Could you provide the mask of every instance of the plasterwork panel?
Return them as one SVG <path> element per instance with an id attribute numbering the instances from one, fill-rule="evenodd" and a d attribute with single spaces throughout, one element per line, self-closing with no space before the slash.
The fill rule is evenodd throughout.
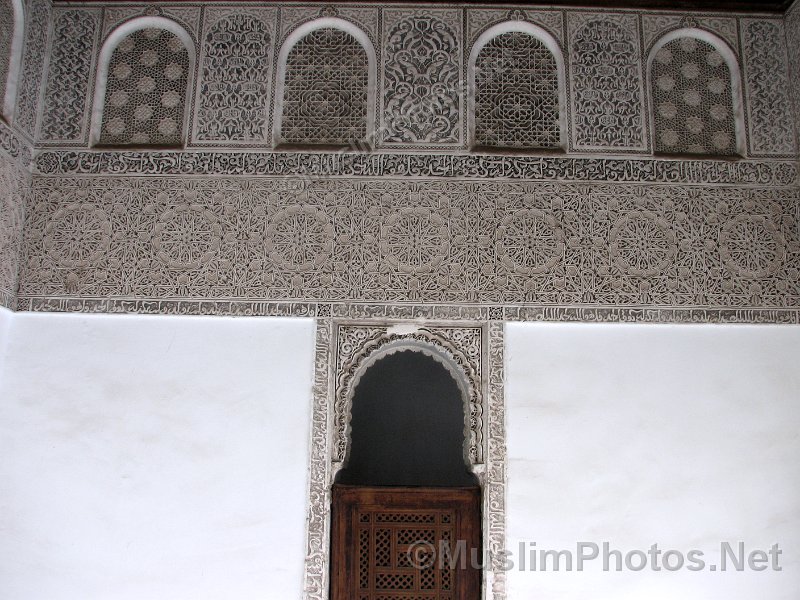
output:
<path id="1" fill-rule="evenodd" d="M 509 9 L 499 9 L 469 8 L 466 11 L 467 21 L 467 36 L 468 46 L 465 50 L 468 55 L 472 46 L 483 31 L 494 25 L 507 21 L 528 21 L 543 28 L 549 33 L 563 46 L 563 12 L 558 10 L 533 10 L 517 8 Z"/>
<path id="2" fill-rule="evenodd" d="M 744 51 L 745 86 L 747 97 L 749 137 L 751 155 L 792 155 L 795 150 L 795 136 L 792 113 L 787 55 L 783 41 L 785 37 L 782 23 L 777 20 L 763 20 L 747 19 L 742 21 L 742 44 Z"/>
<path id="3" fill-rule="evenodd" d="M 474 468 L 484 489 L 484 546 L 492 552 L 492 561 L 485 573 L 486 599 L 505 600 L 505 585 L 502 558 L 505 547 L 505 480 L 506 458 L 504 389 L 503 326 L 500 322 L 452 324 L 430 322 L 394 329 L 392 319 L 372 319 L 368 321 L 352 322 L 320 318 L 317 322 L 316 353 L 313 395 L 306 567 L 304 581 L 304 599 L 321 600 L 327 597 L 329 556 L 330 486 L 341 461 L 347 436 L 343 425 L 349 421 L 350 404 L 347 399 L 369 359 L 396 347 L 443 354 L 463 373 L 470 399 L 479 399 L 477 419 L 475 405 L 469 409 L 470 423 L 479 423 L 484 412 L 487 420 L 486 437 L 470 440 L 479 447 L 469 446 L 472 465 L 486 462 Z"/>
<path id="4" fill-rule="evenodd" d="M 336 17 L 349 21 L 364 31 L 370 39 L 375 47 L 378 48 L 378 21 L 379 9 L 375 6 L 363 6 L 352 4 L 354 5 L 324 6 L 284 6 L 280 8 L 281 15 L 280 38 L 282 43 L 290 33 L 300 25 L 309 20 L 322 17 Z"/>
<path id="5" fill-rule="evenodd" d="M 800 141 L 800 2 L 795 1 L 787 13 L 785 21 L 786 49 L 788 49 L 791 87 L 789 91 L 794 101 L 794 110 L 795 130 L 796 140 Z"/>
<path id="6" fill-rule="evenodd" d="M 686 27 L 692 27 L 704 29 L 717 35 L 729 45 L 734 54 L 739 55 L 738 32 L 737 20 L 733 17 L 710 15 L 682 15 L 678 13 L 642 13 L 642 21 L 644 46 L 647 50 L 664 34 L 671 30 Z"/>
<path id="7" fill-rule="evenodd" d="M 100 9 L 54 9 L 53 33 L 39 140 L 50 142 L 77 142 L 85 144 L 88 135 L 87 118 L 90 83 L 94 73 L 94 57 L 96 52 L 98 27 L 100 16 Z"/>
<path id="8" fill-rule="evenodd" d="M 238 300 L 546 306 L 680 308 L 689 309 L 796 309 L 799 304 L 798 193 L 797 189 L 688 186 L 443 181 L 251 179 L 79 178 L 36 178 L 26 229 L 25 261 L 20 292 L 21 297 L 128 298 L 176 300 Z"/>
<path id="9" fill-rule="evenodd" d="M 132 4 L 130 5 L 113 5 L 104 7 L 103 30 L 102 38 L 105 39 L 115 27 L 133 18 L 143 16 L 161 16 L 173 19 L 182 25 L 196 42 L 199 33 L 202 7 L 198 5 L 183 5 L 179 6 Z"/>
<path id="10" fill-rule="evenodd" d="M 277 13 L 277 8 L 208 8 L 205 13 L 196 107 L 194 141 L 199 144 L 218 143 L 233 144 L 266 144 L 269 115 L 274 28 Z"/>
<path id="11" fill-rule="evenodd" d="M 408 146 L 413 144 L 419 148 L 449 146 L 460 146 L 463 142 L 463 111 L 464 79 L 462 69 L 461 40 L 461 10 L 424 8 L 416 10 L 383 9 L 384 31 L 382 81 L 381 88 L 383 101 L 382 122 L 378 140 L 382 146 Z"/>
<path id="12" fill-rule="evenodd" d="M 642 86 L 641 52 L 639 47 L 638 20 L 635 15 L 608 13 L 570 13 L 568 23 L 570 46 L 570 82 L 572 109 L 572 144 L 575 149 L 602 150 L 613 148 L 624 151 L 645 151 L 648 146 L 645 133 L 644 98 Z"/>
<path id="13" fill-rule="evenodd" d="M 29 176 L 12 157 L 7 156 L 4 152 L 0 152 L 0 188 L 2 192 L 0 196 L 0 305 L 9 308 L 15 308 L 20 254 L 23 230 L 26 192 L 29 181 Z"/>
<path id="14" fill-rule="evenodd" d="M 48 32 L 51 18 L 51 5 L 49 0 L 30 0 L 25 4 L 26 25 L 25 38 L 23 50 L 23 61 L 17 89 L 17 103 L 14 124 L 31 138 L 35 135 L 37 120 L 37 112 L 39 108 Z"/>

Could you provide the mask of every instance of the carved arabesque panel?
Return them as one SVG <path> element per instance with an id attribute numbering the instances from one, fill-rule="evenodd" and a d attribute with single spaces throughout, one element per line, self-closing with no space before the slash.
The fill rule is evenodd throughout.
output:
<path id="1" fill-rule="evenodd" d="M 636 18 L 626 15 L 577 15 L 570 15 L 570 78 L 572 93 L 573 144 L 575 148 L 588 149 L 617 148 L 631 150 L 643 150 L 647 147 L 644 134 L 644 114 L 639 44 L 637 32 L 638 26 Z"/>
<path id="2" fill-rule="evenodd" d="M 795 136 L 791 102 L 789 97 L 790 89 L 788 74 L 788 64 L 784 43 L 784 30 L 779 21 L 755 20 L 745 20 L 742 31 L 747 97 L 750 151 L 754 154 L 767 155 L 791 155 L 795 150 Z"/>
<path id="3" fill-rule="evenodd" d="M 456 32 L 438 16 L 421 11 L 417 16 L 395 16 L 386 36 L 383 83 L 384 105 L 384 126 L 382 140 L 384 144 L 456 144 L 460 143 L 461 101 L 460 46 Z"/>
<path id="4" fill-rule="evenodd" d="M 250 299 L 372 303 L 517 304 L 619 307 L 623 306 L 737 308 L 790 308 L 799 306 L 798 273 L 800 258 L 796 189 L 731 186 L 470 181 L 410 181 L 383 179 L 303 181 L 295 178 L 254 179 L 204 178 L 40 178 L 35 179 L 26 232 L 26 259 L 20 290 L 22 296 L 129 297 L 160 299 Z M 75 203 L 106 214 L 111 226 L 108 248 L 79 267 L 62 263 L 66 250 L 48 250 L 52 216 Z M 95 244 L 78 232 L 74 244 Z M 743 217 L 748 224 L 734 226 Z"/>
<path id="5" fill-rule="evenodd" d="M 27 133 L 30 137 L 34 136 L 36 128 L 42 81 L 44 74 L 45 53 L 47 49 L 47 38 L 51 16 L 51 0 L 30 0 L 25 4 L 26 24 L 25 40 L 23 54 L 23 62 L 18 82 L 17 99 L 14 124 Z"/>
<path id="6" fill-rule="evenodd" d="M 789 91 L 793 99 L 794 112 L 795 132 L 797 142 L 800 143 L 800 4 L 794 3 L 787 11 L 785 18 L 786 45 L 789 55 L 790 86 Z"/>
<path id="7" fill-rule="evenodd" d="M 149 28 L 134 31 L 118 43 L 109 61 L 99 143 L 107 145 L 147 145 L 180 146 L 183 139 L 184 115 L 190 64 L 188 49 L 177 35 L 164 29 Z"/>
<path id="8" fill-rule="evenodd" d="M 0 196 L 0 306 L 13 307 L 16 295 L 21 246 L 23 236 L 24 208 L 26 197 L 26 189 L 29 183 L 23 171 L 12 161 L 4 155 L 0 155 L 0 188 L 3 192 Z"/>
<path id="9" fill-rule="evenodd" d="M 226 142 L 265 142 L 267 131 L 269 96 L 271 26 L 255 16 L 243 13 L 237 13 L 220 18 L 211 24 L 204 38 L 201 81 L 199 85 L 195 140 L 203 142 L 209 141 Z"/>
<path id="10" fill-rule="evenodd" d="M 296 144 L 339 144 L 343 145 L 365 139 L 367 135 L 367 111 L 369 72 L 369 64 L 366 50 L 353 36 L 346 32 L 335 28 L 322 28 L 311 32 L 296 43 L 289 52 L 286 64 L 280 134 L 281 141 Z"/>
<path id="11" fill-rule="evenodd" d="M 99 22 L 99 13 L 87 10 L 56 11 L 55 16 L 53 37 L 44 102 L 40 138 L 44 141 L 82 142 L 86 140 L 87 127 L 87 98 L 89 91 L 89 78 L 93 69 L 96 38 Z"/>
<path id="12" fill-rule="evenodd" d="M 692 37 L 681 37 L 665 44 L 656 52 L 651 65 L 650 82 L 653 110 L 655 148 L 658 152 L 688 154 L 733 155 L 737 153 L 737 142 L 731 74 L 730 68 L 721 54 L 710 42 Z"/>
<path id="13" fill-rule="evenodd" d="M 550 148 L 559 146 L 561 133 L 559 113 L 559 80 L 556 60 L 552 52 L 537 38 L 527 33 L 515 31 L 498 35 L 487 43 L 480 51 L 476 60 L 475 87 L 475 142 L 482 146 L 517 148 Z"/>

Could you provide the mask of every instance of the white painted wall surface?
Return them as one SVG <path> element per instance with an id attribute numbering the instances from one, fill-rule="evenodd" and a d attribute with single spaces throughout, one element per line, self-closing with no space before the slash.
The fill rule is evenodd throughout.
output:
<path id="1" fill-rule="evenodd" d="M 310 320 L 250 318 L 98 316 L 14 314 L 0 383 L 0 598 L 6 600 L 199 600 L 300 599 L 302 590 L 314 323 Z"/>
<path id="2" fill-rule="evenodd" d="M 508 572 L 510 600 L 642 600 L 798 600 L 800 593 L 800 327 L 761 326 L 508 324 L 507 329 L 507 418 L 509 456 L 508 519 L 509 549 L 516 552 L 518 541 L 536 542 L 539 549 L 576 549 L 576 542 L 609 542 L 614 550 L 648 550 L 654 542 L 663 550 L 703 550 L 708 565 L 718 561 L 720 541 L 745 542 L 747 552 L 779 543 L 783 551 L 779 564 L 784 571 L 742 572 L 602 572 L 602 561 L 587 563 L 585 572 Z"/>

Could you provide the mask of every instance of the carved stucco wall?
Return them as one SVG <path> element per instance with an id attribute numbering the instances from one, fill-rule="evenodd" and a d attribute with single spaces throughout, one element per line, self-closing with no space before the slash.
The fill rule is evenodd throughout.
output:
<path id="1" fill-rule="evenodd" d="M 207 5 L 92 6 L 55 7 L 52 46 L 48 55 L 44 118 L 39 137 L 20 288 L 21 308 L 36 310 L 251 313 L 357 317 L 364 314 L 439 315 L 448 318 L 556 319 L 742 321 L 798 322 L 798 176 L 790 101 L 788 62 L 782 18 L 636 11 L 543 10 L 355 5 L 336 7 L 276 6 L 268 10 Z M 188 149 L 182 152 L 103 152 L 86 150 L 98 49 L 119 24 L 144 15 L 175 20 L 196 43 L 195 91 L 190 92 Z M 376 61 L 376 152 L 343 154 L 276 151 L 268 140 L 276 119 L 274 91 L 279 50 L 298 28 L 312 27 L 315 20 L 346 23 L 361 33 Z M 568 83 L 564 88 L 566 156 L 479 154 L 468 152 L 466 81 L 470 80 L 470 52 L 484 33 L 523 29 L 539 31 L 563 57 Z M 647 58 L 663 37 L 682 28 L 701 33 L 730 51 L 742 93 L 740 132 L 747 157 L 730 161 L 653 159 Z M 238 131 L 230 111 L 240 104 L 264 130 Z M 241 30 L 236 52 L 219 53 L 214 32 Z M 430 88 L 436 102 L 417 102 L 394 89 L 417 95 Z M 269 66 L 255 71 L 251 56 L 268 56 Z M 214 73 L 231 70 L 240 75 L 228 84 Z M 422 67 L 436 55 L 436 76 Z M 75 81 L 70 93 L 62 93 L 65 79 Z M 265 105 L 263 119 L 253 106 Z"/>
<path id="2" fill-rule="evenodd" d="M 789 54 L 791 81 L 790 94 L 794 101 L 795 129 L 796 139 L 800 139 L 800 1 L 796 0 L 786 14 L 785 23 L 786 47 Z"/>
<path id="3" fill-rule="evenodd" d="M 4 123 L 0 123 L 0 306 L 15 308 L 24 221 L 25 207 L 30 184 L 30 174 L 29 170 L 30 152 L 25 142 L 15 134 L 13 130 Z"/>
<path id="4" fill-rule="evenodd" d="M 6 305 L 14 304 L 24 199 L 27 195 L 18 305 L 20 310 L 313 316 L 318 323 L 315 371 L 305 596 L 323 599 L 327 578 L 327 492 L 335 460 L 337 378 L 349 366 L 336 362 L 348 328 L 388 336 L 387 323 L 414 320 L 461 335 L 460 350 L 465 331 L 481 330 L 480 363 L 484 432 L 486 544 L 497 552 L 505 542 L 505 469 L 503 320 L 602 320 L 800 323 L 800 190 L 788 98 L 800 98 L 787 61 L 800 68 L 800 11 L 796 7 L 785 23 L 787 46 L 781 44 L 781 18 L 659 12 L 445 7 L 405 7 L 349 4 L 340 7 L 179 5 L 72 5 L 55 7 L 51 21 L 49 2 L 29 1 L 33 23 L 27 37 L 17 124 L 23 137 L 36 136 L 38 146 L 28 193 L 29 153 L 22 138 L 3 128 L 0 180 L 10 192 L 3 200 L 0 292 Z M 342 19 L 362 31 L 374 51 L 376 86 L 369 99 L 378 131 L 376 152 L 350 154 L 282 152 L 272 148 L 278 51 L 295 30 L 317 18 Z M 196 43 L 185 152 L 97 151 L 88 149 L 99 50 L 117 26 L 141 15 L 175 20 Z M 567 80 L 563 92 L 565 155 L 470 154 L 466 96 L 470 50 L 483 33 L 511 20 L 541 27 L 561 48 Z M 739 67 L 744 106 L 741 115 L 746 157 L 738 160 L 654 159 L 646 56 L 662 36 L 684 26 L 708 31 L 729 46 Z M 215 33 L 252 40 L 243 54 L 221 52 Z M 487 597 L 505 598 L 503 573 L 488 569 Z M 253 117 L 248 129 L 234 114 L 240 107 Z M 419 94 L 443 82 L 427 104 Z M 422 68 L 435 55 L 436 70 Z"/>

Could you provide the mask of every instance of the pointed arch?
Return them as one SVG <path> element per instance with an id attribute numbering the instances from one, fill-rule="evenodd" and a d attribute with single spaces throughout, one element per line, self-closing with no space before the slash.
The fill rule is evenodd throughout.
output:
<path id="1" fill-rule="evenodd" d="M 25 25 L 24 10 L 22 0 L 1 0 L 0 5 L 0 58 L 0 93 L 2 116 L 8 122 L 12 122 L 21 67 Z"/>
<path id="2" fill-rule="evenodd" d="M 649 115 L 654 153 L 675 154 L 745 156 L 744 108 L 739 64 L 735 54 L 728 44 L 713 33 L 694 27 L 685 27 L 668 32 L 656 41 L 649 51 L 646 68 L 647 85 L 649 90 Z"/>
<path id="3" fill-rule="evenodd" d="M 348 21 L 337 17 L 322 17 L 302 24 L 286 38 L 278 54 L 273 131 L 273 142 L 276 147 L 282 144 L 306 144 L 344 146 L 358 142 L 371 142 L 375 129 L 376 52 L 373 45 L 366 33 Z M 306 104 L 315 101 L 326 105 L 327 111 L 316 122 L 310 121 L 311 112 L 305 110 Z M 327 77 L 302 78 L 303 72 L 318 72 L 326 69 L 334 71 Z M 315 52 L 314 44 L 329 44 L 327 55 Z M 301 77 L 295 82 L 289 70 L 299 69 Z M 353 104 L 363 108 L 358 112 L 352 111 Z"/>
<path id="4" fill-rule="evenodd" d="M 492 147 L 500 149 L 566 149 L 566 79 L 563 53 L 556 39 L 544 29 L 526 21 L 517 20 L 504 22 L 490 27 L 480 35 L 472 47 L 468 62 L 468 138 L 472 147 Z M 513 70 L 503 63 L 503 54 L 509 55 L 508 63 L 521 56 L 528 64 L 519 65 Z M 496 56 L 489 56 L 489 48 Z M 493 81 L 495 90 L 489 88 Z"/>
<path id="5" fill-rule="evenodd" d="M 133 19 L 119 26 L 107 37 L 100 51 L 91 120 L 90 145 L 124 145 L 185 146 L 188 128 L 190 99 L 196 60 L 195 41 L 181 25 L 170 19 L 158 16 L 145 16 Z M 128 64 L 122 60 L 120 53 L 129 47 L 144 48 L 139 61 L 144 67 L 139 83 L 146 78 L 153 82 L 147 87 L 136 87 L 137 81 L 125 73 L 133 70 L 121 68 Z M 172 60 L 157 77 L 148 77 L 148 70 L 154 71 L 161 57 L 157 57 L 159 44 L 165 46 L 171 54 Z M 147 104 L 131 107 L 125 99 L 126 95 L 160 103 L 155 109 Z M 146 123 L 142 127 L 150 130 L 128 135 L 128 125 L 134 122 Z M 110 118 L 109 101 L 116 91 L 118 95 L 112 111 L 121 114 Z M 143 106 L 147 106 L 153 111 L 149 117 L 144 109 L 133 114 Z M 119 74 L 109 73 L 115 66 L 120 68 Z M 111 118 L 115 119 L 114 128 L 110 130 Z M 161 115 L 161 121 L 155 125 L 157 117 Z M 150 136 L 147 140 L 138 135 Z M 143 56 L 149 52 L 148 60 Z"/>

